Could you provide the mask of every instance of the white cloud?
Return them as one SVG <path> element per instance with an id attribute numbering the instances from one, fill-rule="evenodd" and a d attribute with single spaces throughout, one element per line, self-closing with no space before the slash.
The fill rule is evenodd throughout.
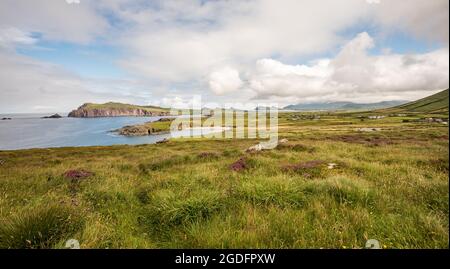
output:
<path id="1" fill-rule="evenodd" d="M 324 59 L 316 61 L 308 65 L 287 65 L 275 60 L 265 59 L 257 61 L 255 69 L 249 76 L 249 86 L 255 93 L 255 99 L 283 98 L 293 98 L 298 101 L 343 100 L 364 101 L 414 98 L 426 95 L 428 91 L 433 91 L 449 88 L 449 65 L 448 60 L 449 54 L 448 49 L 441 49 L 429 53 L 408 55 L 390 54 L 378 56 L 371 56 L 367 51 L 375 45 L 373 39 L 366 33 L 361 33 L 345 45 L 334 59 Z"/>
<path id="2" fill-rule="evenodd" d="M 84 79 L 64 70 L 64 68 L 58 65 L 51 64 L 15 54 L 8 50 L 0 50 L 0 70 L 8 70 L 0 73 L 0 113 L 25 112 L 67 112 L 86 102 L 107 102 L 112 100 L 121 102 L 130 103 L 143 104 L 147 103 L 148 96 L 142 95 L 139 90 L 142 85 L 137 84 L 132 81 L 114 80 L 102 80 L 104 81 Z M 128 89 L 132 89 L 130 93 Z"/>
<path id="3" fill-rule="evenodd" d="M 359 34 L 352 40 L 347 43 L 341 50 L 331 64 L 334 70 L 333 71 L 332 80 L 341 83 L 345 83 L 353 88 L 356 85 L 361 85 L 365 84 L 375 75 L 375 71 L 372 65 L 374 58 L 371 58 L 367 53 L 368 50 L 374 47 L 374 40 L 365 32 Z"/>
<path id="4" fill-rule="evenodd" d="M 441 36 L 448 41 L 448 23 L 443 21 L 448 18 L 448 0 L 415 1 L 411 4 L 404 1 L 376 1 L 350 0 L 344 2 L 331 0 L 311 1 L 286 0 L 282 1 L 261 0 L 239 1 L 158 1 L 149 7 L 138 9 L 124 5 L 114 9 L 121 18 L 137 26 L 122 37 L 121 44 L 132 52 L 131 56 L 120 61 L 123 67 L 141 75 L 164 83 L 207 80 L 207 86 L 220 95 L 229 91 L 223 82 L 218 82 L 220 75 L 217 71 L 233 65 L 243 77 L 256 61 L 276 55 L 280 61 L 288 61 L 299 56 L 322 53 L 331 50 L 344 41 L 337 33 L 342 30 L 357 23 L 370 21 L 373 26 L 382 26 L 384 31 L 391 33 L 393 28 L 407 31 L 422 37 L 429 33 L 435 39 Z M 370 49 L 374 41 L 365 33 L 353 44 L 347 44 L 347 50 L 342 50 L 334 62 L 341 69 L 336 71 L 335 77 L 345 81 L 344 76 L 351 76 L 361 84 L 372 72 L 366 63 L 368 55 L 358 52 Z M 314 88 L 323 84 L 314 77 L 305 75 L 300 82 L 298 75 L 294 81 Z M 285 85 L 280 88 L 281 93 L 287 94 L 287 89 L 300 87 L 296 85 L 289 85 L 289 80 L 284 81 L 279 76 L 276 83 Z M 267 79 L 253 81 L 252 88 L 266 88 L 256 83 L 269 83 Z M 349 58 L 354 66 L 343 63 Z M 364 64 L 365 69 L 358 68 L 358 63 Z M 212 73 L 218 78 L 211 82 Z M 239 76 L 233 73 L 234 78 Z"/>
<path id="5" fill-rule="evenodd" d="M 210 74 L 209 81 L 209 86 L 212 91 L 218 95 L 221 95 L 237 91 L 243 84 L 239 76 L 239 72 L 237 70 L 230 67 L 225 67 L 221 69 L 216 71 L 215 71 Z"/>
<path id="6" fill-rule="evenodd" d="M 297 100 L 342 99 L 361 98 L 356 101 L 380 99 L 413 99 L 426 95 L 430 91 L 448 87 L 448 0 L 371 1 L 361 0 L 337 1 L 333 0 L 311 1 L 289 0 L 240 0 L 218 1 L 186 0 L 115 0 L 44 0 L 40 1 L 18 0 L 1 0 L 0 5 L 0 48 L 7 48 L 8 52 L 0 51 L 0 93 L 2 109 L 14 110 L 36 106 L 72 107 L 86 101 L 121 100 L 132 102 L 153 102 L 168 92 L 183 100 L 171 100 L 180 105 L 189 93 L 211 94 L 211 100 L 245 101 L 251 98 L 282 100 L 279 102 L 293 102 Z M 11 53 L 16 46 L 34 45 L 38 39 L 86 44 L 100 40 L 121 50 L 120 66 L 133 75 L 133 79 L 121 81 L 94 81 L 78 77 L 65 71 L 60 67 Z M 381 32 L 375 38 L 406 31 L 421 40 L 442 41 L 442 48 L 428 53 L 404 55 L 392 54 L 388 48 L 383 48 L 384 55 L 374 56 L 369 53 L 376 41 L 365 32 L 347 43 L 340 33 L 356 25 L 367 25 Z M 303 64 L 291 64 L 314 55 L 328 55 L 329 59 L 320 59 Z M 336 49 L 344 44 L 335 57 Z"/>
<path id="7" fill-rule="evenodd" d="M 413 34 L 419 38 L 426 38 L 430 40 L 437 40 L 442 42 L 448 46 L 449 38 L 449 0 L 429 0 L 425 1 L 421 0 L 409 0 L 407 1 L 380 1 L 380 3 L 376 5 L 372 5 L 375 11 L 375 19 L 377 23 L 382 25 L 387 32 L 394 30 L 405 30 Z"/>
<path id="8" fill-rule="evenodd" d="M 12 27 L 5 28 L 7 27 L 3 28 L 0 28 L 0 47 L 7 48 L 14 48 L 15 46 L 28 45 L 32 45 L 34 44 L 38 41 L 30 35 L 30 33 L 25 32 L 19 29 Z"/>
<path id="9" fill-rule="evenodd" d="M 286 97 L 289 96 L 307 96 L 321 94 L 327 90 L 325 83 L 331 72 L 329 65 L 329 60 L 322 59 L 310 66 L 304 65 L 286 65 L 278 61 L 271 59 L 263 59 L 257 61 L 255 71 L 249 76 L 249 87 L 256 92 L 257 96 L 267 98 L 274 96 Z"/>
<path id="10" fill-rule="evenodd" d="M 158 102 L 154 102 L 153 105 L 157 105 L 163 107 L 171 108 L 184 109 L 188 109 L 192 108 L 194 102 L 192 97 L 185 97 L 177 95 L 171 95 L 169 96 L 164 97 Z"/>
<path id="11" fill-rule="evenodd" d="M 105 18 L 95 10 L 95 1 L 86 0 L 81 3 L 73 5 L 67 4 L 67 2 L 62 0 L 43 0 L 39 1 L 19 0 L 2 0 L 0 3 L 0 27 L 14 27 L 26 32 L 37 32 L 42 34 L 44 39 L 82 43 L 87 43 L 92 41 L 108 29 L 108 24 Z"/>
<path id="12" fill-rule="evenodd" d="M 124 7 L 125 11 L 119 13 L 125 19 L 136 25 L 132 30 L 122 37 L 121 42 L 134 55 L 122 61 L 123 66 L 148 77 L 153 77 L 166 81 L 183 81 L 205 77 L 213 70 L 227 66 L 248 65 L 258 59 L 276 54 L 283 58 L 310 53 L 319 53 L 334 47 L 341 39 L 336 32 L 358 21 L 368 12 L 367 4 L 360 0 L 348 0 L 345 5 L 335 0 L 311 1 L 300 1 L 296 0 L 274 1 L 270 0 L 232 1 L 174 1 L 168 1 L 157 1 L 156 8 L 145 8 L 133 11 Z"/>

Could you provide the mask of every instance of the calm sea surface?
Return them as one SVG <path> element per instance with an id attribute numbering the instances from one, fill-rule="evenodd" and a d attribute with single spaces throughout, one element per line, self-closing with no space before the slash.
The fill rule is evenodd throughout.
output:
<path id="1" fill-rule="evenodd" d="M 37 148 L 77 146 L 90 146 L 103 145 L 126 144 L 144 144 L 155 143 L 166 138 L 170 137 L 170 134 L 135 137 L 129 137 L 121 136 L 111 132 L 126 125 L 132 125 L 157 120 L 162 117 L 119 117 L 97 118 L 71 118 L 65 117 L 58 119 L 42 119 L 41 116 L 47 116 L 50 114 L 0 114 L 0 145 L 0 150 L 5 150 Z M 4 117 L 12 118 L 12 120 L 1 120 Z"/>

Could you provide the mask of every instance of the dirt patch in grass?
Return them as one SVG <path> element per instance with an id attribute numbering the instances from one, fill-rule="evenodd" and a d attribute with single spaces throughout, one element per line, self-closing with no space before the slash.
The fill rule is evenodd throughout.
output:
<path id="1" fill-rule="evenodd" d="M 444 172 L 448 173 L 449 171 L 449 160 L 441 159 L 436 159 L 434 160 L 430 160 L 429 163 L 432 167 L 434 167 L 437 171 Z"/>
<path id="2" fill-rule="evenodd" d="M 370 146 L 381 146 L 394 144 L 394 143 L 391 139 L 387 138 L 383 138 L 375 137 L 377 138 L 372 138 L 366 139 L 366 140 Z"/>
<path id="3" fill-rule="evenodd" d="M 245 157 L 241 157 L 241 158 L 232 164 L 231 164 L 230 168 L 231 170 L 236 172 L 240 172 L 244 170 L 248 167 L 247 162 Z"/>
<path id="4" fill-rule="evenodd" d="M 89 177 L 94 175 L 94 173 L 92 172 L 81 169 L 75 169 L 73 170 L 69 170 L 64 173 L 64 177 L 67 179 L 69 179 L 73 182 L 77 182 L 83 179 L 85 179 Z"/>
<path id="5" fill-rule="evenodd" d="M 90 177 L 94 175 L 94 173 L 86 170 L 80 169 L 73 169 L 75 170 L 70 170 L 66 171 L 63 175 L 64 178 L 70 180 L 69 190 L 72 195 L 75 195 L 80 189 L 80 183 L 81 181 Z"/>

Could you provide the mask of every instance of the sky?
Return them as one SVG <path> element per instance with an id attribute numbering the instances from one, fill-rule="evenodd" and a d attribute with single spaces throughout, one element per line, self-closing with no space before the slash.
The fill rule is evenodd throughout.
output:
<path id="1" fill-rule="evenodd" d="M 245 0 L 33 0 L 0 0 L 0 113 L 67 112 L 87 102 L 101 103 L 110 101 L 170 107 L 187 107 L 194 96 L 200 96 L 204 106 L 222 106 L 245 107 L 255 104 L 276 104 L 281 107 L 289 104 L 340 101 L 349 101 L 362 103 L 392 100 L 413 100 L 427 96 L 449 87 L 449 0 L 443 0 Z"/>

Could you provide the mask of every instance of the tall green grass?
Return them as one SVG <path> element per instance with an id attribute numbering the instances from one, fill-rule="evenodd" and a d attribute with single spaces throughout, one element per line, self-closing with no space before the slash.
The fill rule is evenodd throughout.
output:
<path id="1" fill-rule="evenodd" d="M 67 206 L 60 206 L 53 204 L 43 205 L 36 208 L 28 208 L 15 213 L 9 218 L 0 219 L 0 248 L 29 248 L 34 249 L 54 247 L 60 240 L 68 240 L 76 232 L 82 228 L 83 220 L 80 215 L 71 208 Z"/>

